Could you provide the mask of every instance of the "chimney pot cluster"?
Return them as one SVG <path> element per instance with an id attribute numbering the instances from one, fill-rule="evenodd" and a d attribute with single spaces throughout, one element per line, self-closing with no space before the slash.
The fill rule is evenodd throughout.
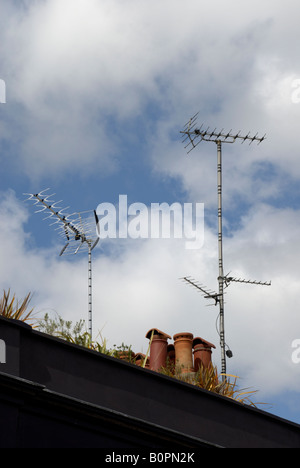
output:
<path id="1" fill-rule="evenodd" d="M 172 337 L 158 329 L 154 328 L 147 332 L 146 337 L 151 341 L 150 348 L 149 368 L 154 371 L 158 371 L 163 368 L 166 368 L 168 362 L 175 367 L 180 368 L 182 373 L 186 373 L 197 372 L 200 368 L 201 364 L 206 368 L 210 366 L 212 362 L 212 349 L 216 347 L 207 341 L 199 337 L 194 338 L 193 334 L 188 332 L 178 333 L 173 336 L 174 344 L 168 344 L 168 340 Z"/>

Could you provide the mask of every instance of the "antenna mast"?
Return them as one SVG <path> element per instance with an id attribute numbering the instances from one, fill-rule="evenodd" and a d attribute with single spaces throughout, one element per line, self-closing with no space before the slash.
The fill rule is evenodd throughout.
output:
<path id="1" fill-rule="evenodd" d="M 266 138 L 266 134 L 262 137 L 254 136 L 250 136 L 250 133 L 244 136 L 240 136 L 240 132 L 234 135 L 231 130 L 226 134 L 223 128 L 219 133 L 216 128 L 212 132 L 209 127 L 205 130 L 204 124 L 197 128 L 197 120 L 199 113 L 197 113 L 186 124 L 183 131 L 179 132 L 183 135 L 183 141 L 188 154 L 192 151 L 203 141 L 215 143 L 217 146 L 217 168 L 218 190 L 218 241 L 219 263 L 219 273 L 218 277 L 219 293 L 211 294 L 202 289 L 193 281 L 185 276 L 184 281 L 201 290 L 206 294 L 205 298 L 212 298 L 216 300 L 216 306 L 219 302 L 220 312 L 220 334 L 221 362 L 222 374 L 226 375 L 226 354 L 224 310 L 224 289 L 228 286 L 230 282 L 241 282 L 251 284 L 256 284 L 270 286 L 270 283 L 255 282 L 230 278 L 224 276 L 223 241 L 223 217 L 222 194 L 223 190 L 222 171 L 222 143 L 232 144 L 237 141 L 253 143 L 253 142 L 262 143 Z"/>
<path id="2" fill-rule="evenodd" d="M 63 213 L 69 208 L 63 208 L 56 206 L 62 201 L 56 202 L 50 199 L 56 194 L 48 195 L 44 194 L 50 189 L 48 189 L 36 194 L 26 194 L 29 200 L 33 200 L 35 205 L 42 205 L 40 209 L 35 213 L 47 212 L 51 213 L 45 219 L 55 218 L 53 225 L 58 225 L 57 229 L 62 237 L 67 238 L 67 243 L 60 252 L 60 257 L 66 253 L 75 255 L 84 247 L 88 247 L 88 329 L 92 340 L 92 256 L 92 252 L 98 243 L 100 238 L 96 236 L 96 225 L 98 221 L 96 212 L 91 216 L 91 211 L 83 213 L 77 213 L 69 214 Z M 84 219 L 82 215 L 87 213 L 90 215 Z"/>

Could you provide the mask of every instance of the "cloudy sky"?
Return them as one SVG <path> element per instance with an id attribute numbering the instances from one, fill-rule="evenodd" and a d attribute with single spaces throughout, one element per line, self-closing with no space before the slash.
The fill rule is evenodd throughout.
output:
<path id="1" fill-rule="evenodd" d="M 299 310 L 300 166 L 298 132 L 300 114 L 299 1 L 264 0 L 247 2 L 213 0 L 209 2 L 170 0 L 0 0 L 0 79 L 6 83 L 6 103 L 0 105 L 0 158 L 1 162 L 0 215 L 1 289 L 10 288 L 21 297 L 29 291 L 34 293 L 33 305 L 40 316 L 57 313 L 70 320 L 87 319 L 87 256 L 58 257 L 63 244 L 52 227 L 24 199 L 23 193 L 35 193 L 49 187 L 70 211 L 95 210 L 100 203 L 117 204 L 121 194 L 127 195 L 129 203 L 205 203 L 205 242 L 200 250 L 186 250 L 185 239 L 120 239 L 101 241 L 93 253 L 93 294 L 94 331 L 107 339 L 109 345 L 130 343 L 135 351 L 146 351 L 148 343 L 144 334 L 154 326 L 170 335 L 187 330 L 218 345 L 213 360 L 220 367 L 219 337 L 216 328 L 218 310 L 178 279 L 190 275 L 211 289 L 216 289 L 218 272 L 217 229 L 216 146 L 204 142 L 188 156 L 181 142 L 180 131 L 191 116 L 199 111 L 199 124 L 245 133 L 268 135 L 262 145 L 225 145 L 224 150 L 224 239 L 225 273 L 249 279 L 272 280 L 272 288 L 232 284 L 226 291 L 226 342 L 235 355 L 228 363 L 228 372 L 240 376 L 240 386 L 260 390 L 256 400 L 270 404 L 268 411 L 300 423 L 300 364 L 292 363 L 293 341 L 300 338 L 300 317 Z"/>

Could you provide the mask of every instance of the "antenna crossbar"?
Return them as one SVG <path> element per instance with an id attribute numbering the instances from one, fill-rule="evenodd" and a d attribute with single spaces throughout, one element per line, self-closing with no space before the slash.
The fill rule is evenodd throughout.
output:
<path id="1" fill-rule="evenodd" d="M 223 278 L 226 286 L 230 286 L 229 285 L 231 282 L 247 284 L 263 286 L 272 286 L 272 282 L 267 282 L 252 280 L 248 280 L 239 278 L 235 278 L 226 276 L 226 277 Z"/>
<path id="2" fill-rule="evenodd" d="M 44 198 L 41 196 L 46 190 L 37 194 L 25 194 L 29 196 L 28 200 L 36 200 L 36 204 L 40 204 L 44 206 L 39 210 L 35 213 L 43 212 L 47 210 L 51 213 L 48 218 L 55 216 L 57 219 L 54 224 L 59 223 L 59 222 L 63 223 L 65 232 L 68 238 L 68 229 L 76 236 L 76 240 L 80 240 L 83 242 L 88 242 L 85 234 L 80 232 L 80 230 L 70 221 L 70 217 L 75 215 L 66 215 L 62 212 L 68 208 L 57 207 L 56 205 L 61 202 L 55 202 L 50 205 L 51 201 L 48 199 L 54 195 L 49 195 Z"/>
<path id="3" fill-rule="evenodd" d="M 210 130 L 210 127 L 205 128 L 203 124 L 197 128 L 197 118 L 199 113 L 196 113 L 184 127 L 183 131 L 179 132 L 183 135 L 183 143 L 187 143 L 185 146 L 189 153 L 199 145 L 203 141 L 213 142 L 218 143 L 218 142 L 232 144 L 237 141 L 241 141 L 243 143 L 247 141 L 250 145 L 254 142 L 260 144 L 266 139 L 266 135 L 259 137 L 257 132 L 253 137 L 250 132 L 246 135 L 241 135 L 241 130 L 237 133 L 232 133 L 232 129 L 226 133 L 223 128 L 221 131 L 217 131 L 217 128 Z"/>
<path id="4" fill-rule="evenodd" d="M 217 293 L 212 291 L 207 290 L 205 286 L 203 286 L 194 280 L 189 277 L 183 277 L 182 280 L 188 284 L 194 287 L 200 291 L 204 294 L 204 298 L 208 299 L 212 299 L 215 300 L 216 304 L 217 305 L 220 299 L 220 294 Z"/>

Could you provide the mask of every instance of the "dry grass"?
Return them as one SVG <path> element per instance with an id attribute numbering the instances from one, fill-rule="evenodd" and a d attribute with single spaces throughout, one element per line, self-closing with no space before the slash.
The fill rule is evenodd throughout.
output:
<path id="1" fill-rule="evenodd" d="M 207 368 L 201 366 L 198 372 L 189 374 L 183 373 L 181 368 L 168 363 L 166 368 L 161 369 L 161 373 L 196 386 L 202 389 L 218 394 L 236 401 L 243 404 L 256 408 L 264 403 L 254 403 L 251 398 L 258 392 L 250 389 L 239 389 L 238 382 L 239 377 L 226 374 L 218 374 L 217 367 L 212 365 Z"/>
<path id="2" fill-rule="evenodd" d="M 33 308 L 29 310 L 29 305 L 32 298 L 31 292 L 30 294 L 29 292 L 20 304 L 16 299 L 15 293 L 11 298 L 11 294 L 10 289 L 6 292 L 4 289 L 3 296 L 0 300 L 0 315 L 7 318 L 21 321 L 29 323 L 31 326 L 34 322 L 34 319 L 32 315 L 33 313 Z"/>

